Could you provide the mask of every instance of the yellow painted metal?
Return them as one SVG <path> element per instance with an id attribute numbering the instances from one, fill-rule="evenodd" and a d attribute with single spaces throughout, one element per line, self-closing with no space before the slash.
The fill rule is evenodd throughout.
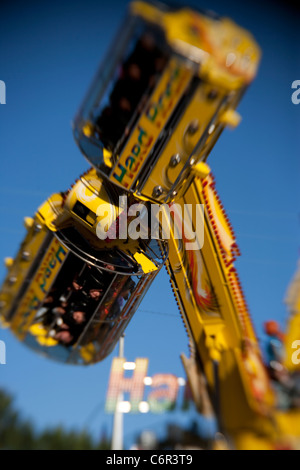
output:
<path id="1" fill-rule="evenodd" d="M 52 196 L 39 210 L 47 224 L 48 228 L 55 231 L 60 230 L 69 226 L 75 225 L 82 234 L 93 244 L 100 242 L 97 233 L 97 228 L 106 231 L 113 223 L 119 214 L 118 200 L 112 195 L 99 177 L 94 169 L 90 169 L 74 183 L 66 196 L 57 201 L 57 205 L 53 204 L 53 198 L 56 203 L 57 195 Z M 75 209 L 79 206 L 79 210 Z"/>
<path id="2" fill-rule="evenodd" d="M 216 19 L 185 7 L 177 10 L 165 10 L 143 1 L 133 1 L 130 5 L 130 13 L 158 26 L 163 30 L 170 47 L 170 59 L 157 84 L 146 106 L 139 110 L 139 117 L 136 124 L 120 154 L 113 157 L 116 161 L 112 168 L 111 152 L 104 148 L 104 160 L 107 167 L 111 169 L 109 180 L 127 190 L 136 189 L 135 196 L 142 198 L 151 198 L 161 203 L 170 189 L 178 195 L 180 190 L 184 191 L 184 182 L 188 183 L 189 170 L 185 167 L 189 158 L 192 160 L 191 167 L 202 158 L 206 158 L 224 126 L 236 127 L 241 119 L 235 109 L 244 90 L 255 77 L 260 58 L 260 50 L 252 35 L 227 18 Z M 172 129 L 161 149 L 157 150 L 155 146 L 175 109 L 182 114 L 172 125 Z M 82 130 L 88 139 L 92 133 L 88 122 Z M 151 156 L 152 161 L 150 174 L 147 174 L 147 159 Z M 172 158 L 178 154 L 180 158 L 177 165 L 170 164 Z M 190 90 L 194 88 L 196 76 L 200 81 L 195 90 Z M 158 193 L 161 197 L 156 196 L 155 187 L 161 188 Z M 183 109 L 176 109 L 180 105 Z"/>
<path id="3" fill-rule="evenodd" d="M 276 409 L 276 398 L 264 363 L 238 276 L 233 262 L 239 253 L 234 235 L 215 188 L 214 180 L 210 174 L 202 179 L 195 177 L 186 194 L 176 202 L 183 210 L 183 205 L 188 203 L 201 210 L 199 204 L 204 204 L 204 244 L 197 250 L 185 251 L 185 243 L 180 243 L 175 239 L 176 225 L 173 229 L 169 247 L 169 260 L 167 266 L 186 326 L 192 337 L 196 350 L 199 355 L 212 395 L 218 390 L 220 401 L 220 417 L 222 426 L 233 440 L 235 448 L 246 449 L 270 449 L 287 445 L 280 423 L 284 420 L 291 436 L 300 436 L 300 429 L 292 426 L 292 420 L 299 424 L 299 420 L 290 412 L 293 417 L 289 424 L 289 417 Z M 214 364 L 218 364 L 218 384 L 215 380 Z M 178 225 L 180 220 L 175 214 L 174 219 Z"/>
<path id="4" fill-rule="evenodd" d="M 285 302 L 287 306 L 289 313 L 288 323 L 284 340 L 284 363 L 288 370 L 292 372 L 300 372 L 300 262 L 298 262 L 298 268 L 291 282 L 287 292 Z"/>
<path id="5" fill-rule="evenodd" d="M 152 272 L 157 270 L 157 268 L 155 265 L 145 254 L 136 252 L 134 255 L 135 260 L 140 264 L 142 268 L 144 273 L 147 273 Z"/>
<path id="6" fill-rule="evenodd" d="M 33 226 L 34 220 L 33 219 L 29 217 L 25 217 L 24 220 L 24 225 L 26 229 L 28 229 L 32 227 Z"/>
<path id="7" fill-rule="evenodd" d="M 5 323 L 15 299 L 30 270 L 31 266 L 47 236 L 48 231 L 44 225 L 40 224 L 40 220 L 36 217 L 33 221 L 32 227 L 28 230 L 23 243 L 12 264 L 8 268 L 7 274 L 0 291 L 0 303 L 2 304 L 1 311 L 1 320 Z"/>
<path id="8" fill-rule="evenodd" d="M 112 166 L 111 156 L 112 158 L 112 153 L 106 149 L 104 147 L 103 152 L 103 156 L 104 162 L 107 167 L 112 168 L 113 164 Z"/>
<path id="9" fill-rule="evenodd" d="M 28 328 L 28 332 L 32 334 L 40 345 L 49 347 L 58 345 L 58 341 L 48 335 L 48 330 L 40 323 L 34 323 Z"/>
<path id="10" fill-rule="evenodd" d="M 192 156 L 196 163 L 207 150 L 215 135 L 213 131 L 217 126 L 219 121 L 217 116 L 221 116 L 224 110 L 224 105 L 222 105 L 226 97 L 226 91 L 223 86 L 218 89 L 218 94 L 217 98 L 213 100 L 209 98 L 212 88 L 211 84 L 201 82 L 194 93 L 183 114 L 164 148 L 161 152 L 159 157 L 141 191 L 143 197 L 153 198 L 153 190 L 156 186 L 160 186 L 165 190 L 160 199 L 164 200 L 165 193 L 172 188 L 187 162 L 188 158 Z M 172 157 L 177 155 L 181 158 L 176 166 L 172 166 Z M 197 149 L 197 144 L 206 132 L 205 142 Z M 186 178 L 189 174 L 189 170 L 185 174 Z"/>
<path id="11" fill-rule="evenodd" d="M 196 164 L 195 164 L 192 170 L 200 179 L 202 179 L 208 176 L 210 172 L 211 171 L 209 166 L 204 162 L 200 162 Z"/>
<path id="12" fill-rule="evenodd" d="M 174 110 L 192 77 L 192 71 L 183 65 L 178 59 L 172 58 L 166 68 L 160 80 L 151 97 L 146 110 L 142 114 L 122 152 L 119 161 L 115 167 L 111 177 L 111 181 L 129 190 L 135 181 L 140 170 L 171 115 Z"/>
<path id="13" fill-rule="evenodd" d="M 276 409 L 276 399 L 262 357 L 259 345 L 234 263 L 239 252 L 235 237 L 215 187 L 214 179 L 205 160 L 211 147 L 215 141 L 216 131 L 227 125 L 234 127 L 241 121 L 235 109 L 243 90 L 255 77 L 261 52 L 250 34 L 226 18 L 217 20 L 186 8 L 175 11 L 163 11 L 143 1 L 135 1 L 130 4 L 131 13 L 162 27 L 173 52 L 171 58 L 125 146 L 114 168 L 109 150 L 104 149 L 103 153 L 105 165 L 113 170 L 109 179 L 119 188 L 132 189 L 139 177 L 139 173 L 154 145 L 195 76 L 200 78 L 169 138 L 151 167 L 140 192 L 134 194 L 143 201 L 153 201 L 154 187 L 162 187 L 161 201 L 174 185 L 174 203 L 170 205 L 172 218 L 170 222 L 169 257 L 166 264 L 176 299 L 191 340 L 191 353 L 194 358 L 200 357 L 201 363 L 211 397 L 218 398 L 220 423 L 237 449 L 267 449 L 290 447 L 299 448 L 300 410 L 280 411 Z M 66 195 L 54 194 L 39 209 L 35 218 L 25 218 L 25 225 L 28 231 L 21 249 L 15 259 L 7 262 L 8 272 L 0 293 L 1 319 L 5 324 L 10 308 L 30 270 L 32 263 L 49 234 L 73 224 L 91 243 L 99 243 L 96 229 L 99 223 L 104 227 L 115 222 L 121 211 L 115 194 L 98 176 L 96 170 L 92 169 L 79 179 Z M 45 337 L 45 332 L 40 324 L 31 325 L 31 307 L 41 301 L 67 253 L 53 234 L 31 282 L 14 315 L 11 327 L 21 339 L 29 327 L 41 345 L 54 346 L 54 340 Z M 292 361 L 291 346 L 300 336 L 300 303 L 298 274 L 286 299 L 291 313 L 285 341 L 286 367 L 291 371 L 298 371 L 300 366 Z M 185 205 L 191 205 L 202 223 L 203 238 L 196 232 L 192 250 L 187 248 L 193 231 L 193 213 L 184 218 Z M 134 257 L 146 274 L 156 269 L 154 263 L 136 250 Z M 88 361 L 95 353 L 89 346 L 81 350 L 82 357 Z M 92 123 L 87 122 L 82 130 L 87 138 L 93 134 Z M 185 229 L 181 241 L 176 237 L 183 222 Z M 107 209 L 107 218 L 99 214 L 99 206 Z M 83 206 L 84 212 L 77 211 L 78 203 Z"/>
<path id="14" fill-rule="evenodd" d="M 241 119 L 240 115 L 234 110 L 233 109 L 229 109 L 222 114 L 220 118 L 220 122 L 224 124 L 230 126 L 228 127 L 235 128 L 240 123 Z"/>
<path id="15" fill-rule="evenodd" d="M 11 329 L 20 339 L 24 339 L 25 336 L 35 316 L 36 316 L 37 306 L 41 304 L 44 298 L 47 294 L 67 254 L 67 250 L 61 245 L 57 239 L 53 237 L 52 241 L 47 248 L 46 252 L 37 271 L 33 277 L 26 292 L 20 302 L 11 323 Z"/>
<path id="16" fill-rule="evenodd" d="M 4 263 L 7 268 L 11 267 L 12 266 L 14 261 L 13 258 L 9 257 L 7 257 L 4 259 Z"/>
<path id="17" fill-rule="evenodd" d="M 168 41 L 173 48 L 184 56 L 200 63 L 199 75 L 206 80 L 218 86 L 225 86 L 231 89 L 236 89 L 253 80 L 257 72 L 257 68 L 261 53 L 259 48 L 250 33 L 237 25 L 231 20 L 227 18 L 215 19 L 188 8 L 183 8 L 176 11 L 161 11 L 153 5 L 140 1 L 135 1 L 130 6 L 132 13 L 140 16 L 161 26 L 164 30 Z"/>

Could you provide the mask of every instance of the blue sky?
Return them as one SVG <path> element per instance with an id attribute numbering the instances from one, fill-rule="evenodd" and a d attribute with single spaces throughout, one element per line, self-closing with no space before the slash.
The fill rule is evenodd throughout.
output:
<path id="1" fill-rule="evenodd" d="M 300 107 L 291 103 L 291 83 L 300 77 L 298 23 L 295 10 L 281 2 L 246 0 L 241 2 L 214 0 L 194 0 L 193 4 L 232 18 L 253 33 L 263 52 L 258 77 L 247 92 L 238 108 L 244 119 L 235 131 L 226 130 L 210 155 L 209 162 L 215 176 L 217 188 L 235 230 L 242 255 L 236 263 L 256 330 L 263 347 L 264 341 L 262 322 L 270 318 L 278 319 L 284 328 L 287 314 L 283 301 L 287 287 L 295 271 L 299 254 L 299 135 Z M 71 122 L 98 66 L 123 17 L 127 2 L 113 0 L 100 2 L 90 1 L 13 1 L 1 3 L 0 26 L 0 79 L 5 81 L 7 89 L 7 105 L 0 105 L 0 164 L 1 174 L 0 197 L 0 259 L 15 254 L 25 232 L 22 223 L 24 216 L 33 214 L 36 209 L 51 193 L 66 189 L 89 166 L 77 148 L 72 135 Z M 63 424 L 68 428 L 87 429 L 97 437 L 103 428 L 110 432 L 113 417 L 104 413 L 103 409 L 112 356 L 97 365 L 87 368 L 61 365 L 41 358 L 23 346 L 6 330 L 0 330 L 0 339 L 5 341 L 7 349 L 7 365 L 0 365 L 0 384 L 15 396 L 17 405 L 25 417 L 32 419 L 38 428 Z M 149 357 L 149 375 L 163 372 L 184 375 L 179 355 L 182 351 L 188 354 L 186 334 L 171 292 L 167 275 L 162 270 L 126 331 L 125 356 L 131 361 L 138 357 Z M 165 422 L 189 423 L 194 414 L 178 412 L 166 415 L 125 415 L 125 443 L 130 444 L 136 432 L 145 428 L 163 430 Z M 0 277 L 4 278 L 5 268 L 0 266 Z"/>

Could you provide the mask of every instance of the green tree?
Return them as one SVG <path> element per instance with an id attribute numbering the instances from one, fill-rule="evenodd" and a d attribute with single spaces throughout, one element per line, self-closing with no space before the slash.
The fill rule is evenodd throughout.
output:
<path id="1" fill-rule="evenodd" d="M 46 429 L 40 433 L 36 432 L 31 422 L 20 417 L 20 413 L 14 408 L 13 399 L 8 393 L 0 389 L 0 449 L 27 450 L 105 450 L 110 448 L 110 441 L 104 437 L 96 444 L 87 431 L 76 432 L 66 430 L 61 426 L 51 429 Z"/>

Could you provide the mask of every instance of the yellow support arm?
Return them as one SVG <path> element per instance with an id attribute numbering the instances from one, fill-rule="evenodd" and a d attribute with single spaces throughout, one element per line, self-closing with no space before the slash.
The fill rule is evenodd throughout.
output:
<path id="1" fill-rule="evenodd" d="M 173 287 L 186 327 L 191 339 L 191 354 L 200 358 L 210 394 L 220 421 L 221 428 L 235 440 L 235 445 L 240 448 L 271 448 L 279 438 L 273 423 L 275 401 L 268 375 L 263 362 L 259 346 L 234 264 L 235 259 L 239 252 L 232 229 L 215 189 L 214 179 L 207 169 L 201 167 L 183 197 L 169 206 L 171 231 L 169 253 L 167 267 Z M 194 243 L 190 243 L 192 233 L 196 224 L 197 230 Z M 182 229 L 182 240 L 177 234 Z M 199 231 L 199 219 L 202 225 Z"/>

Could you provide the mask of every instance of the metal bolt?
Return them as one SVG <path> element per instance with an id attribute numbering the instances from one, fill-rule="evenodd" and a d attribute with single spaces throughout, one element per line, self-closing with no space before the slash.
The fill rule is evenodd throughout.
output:
<path id="1" fill-rule="evenodd" d="M 181 159 L 180 154 L 176 153 L 178 154 L 173 155 L 170 160 L 170 165 L 171 167 L 175 167 L 180 163 Z"/>
<path id="2" fill-rule="evenodd" d="M 209 127 L 208 132 L 209 136 L 210 135 L 214 132 L 215 128 L 215 124 L 213 124 Z"/>
<path id="3" fill-rule="evenodd" d="M 207 97 L 209 100 L 213 100 L 217 98 L 218 94 L 217 90 L 213 89 L 211 90 L 210 90 L 207 96 Z"/>
<path id="4" fill-rule="evenodd" d="M 188 128 L 187 131 L 190 135 L 193 135 L 198 131 L 199 127 L 199 121 L 196 119 L 194 120 L 190 123 Z"/>
<path id="5" fill-rule="evenodd" d="M 251 59 L 252 58 L 248 55 L 244 55 L 241 60 L 241 68 L 244 70 L 246 70 L 249 66 Z"/>
<path id="6" fill-rule="evenodd" d="M 153 189 L 152 196 L 156 198 L 162 195 L 163 191 L 163 190 L 162 186 L 157 186 Z"/>
<path id="7" fill-rule="evenodd" d="M 22 254 L 22 260 L 27 261 L 28 261 L 30 257 L 30 253 L 27 251 L 23 251 Z"/>

